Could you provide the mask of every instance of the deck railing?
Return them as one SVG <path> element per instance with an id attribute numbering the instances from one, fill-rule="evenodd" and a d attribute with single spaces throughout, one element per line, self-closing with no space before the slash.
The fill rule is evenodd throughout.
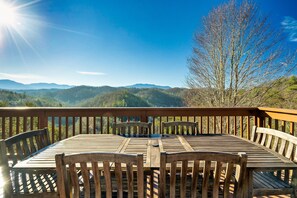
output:
<path id="1" fill-rule="evenodd" d="M 202 134 L 215 133 L 231 134 L 250 139 L 251 129 L 253 125 L 263 126 L 280 130 L 296 135 L 297 111 L 284 109 L 266 108 L 261 107 L 257 108 L 164 108 L 13 108 L 7 107 L 5 108 L 0 108 L 0 138 L 4 139 L 24 131 L 47 127 L 50 132 L 51 141 L 54 142 L 72 136 L 79 134 L 86 134 L 90 133 L 99 134 L 103 133 L 107 134 L 112 132 L 112 127 L 113 123 L 124 121 L 137 121 L 152 122 L 153 133 L 161 133 L 161 123 L 164 122 L 181 120 L 186 121 L 193 121 L 198 123 L 198 133 Z"/>

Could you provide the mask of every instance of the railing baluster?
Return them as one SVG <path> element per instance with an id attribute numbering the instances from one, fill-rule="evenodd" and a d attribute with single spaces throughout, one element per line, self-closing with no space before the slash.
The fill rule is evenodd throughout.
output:
<path id="1" fill-rule="evenodd" d="M 216 134 L 216 116 L 213 116 L 213 133 Z"/>
<path id="2" fill-rule="evenodd" d="M 227 130 L 227 134 L 230 134 L 230 116 L 227 116 L 226 126 Z"/>
<path id="3" fill-rule="evenodd" d="M 79 134 L 82 134 L 82 117 L 80 115 L 79 120 Z"/>
<path id="4" fill-rule="evenodd" d="M 66 116 L 65 119 L 65 126 L 66 124 L 65 129 L 65 134 L 66 132 L 65 136 L 66 134 L 66 138 L 68 138 L 69 134 L 68 135 L 69 131 L 69 122 L 68 118 L 70 117 Z"/>
<path id="5" fill-rule="evenodd" d="M 243 116 L 240 116 L 240 137 L 243 137 Z"/>
<path id="6" fill-rule="evenodd" d="M 103 134 L 103 118 L 104 117 L 100 116 L 100 133 Z"/>
<path id="7" fill-rule="evenodd" d="M 107 134 L 109 134 L 110 122 L 109 118 L 111 117 L 107 116 Z"/>
<path id="8" fill-rule="evenodd" d="M 223 125 L 223 116 L 220 116 L 220 134 L 222 134 L 222 133 L 223 129 L 222 131 Z"/>
<path id="9" fill-rule="evenodd" d="M 23 118 L 23 132 L 27 131 L 27 118 L 25 115 Z"/>
<path id="10" fill-rule="evenodd" d="M 271 128 L 272 128 L 272 124 L 271 126 L 272 122 L 271 118 L 268 118 L 268 126 L 266 127 Z"/>
<path id="11" fill-rule="evenodd" d="M 278 130 L 279 130 L 279 124 L 278 120 L 275 119 L 275 129 Z"/>
<path id="12" fill-rule="evenodd" d="M 93 120 L 93 134 L 96 134 L 96 117 L 94 115 Z"/>
<path id="13" fill-rule="evenodd" d="M 250 135 L 251 131 L 249 130 L 251 130 L 250 121 L 250 116 L 247 116 L 247 139 L 250 140 Z"/>
<path id="14" fill-rule="evenodd" d="M 290 133 L 291 135 L 295 135 L 294 132 L 294 123 L 292 122 L 290 122 Z"/>
<path id="15" fill-rule="evenodd" d="M 234 123 L 234 135 L 237 135 L 237 120 L 236 116 L 233 117 L 234 121 L 233 119 Z"/>
<path id="16" fill-rule="evenodd" d="M 72 117 L 72 136 L 75 136 L 76 131 L 75 133 L 76 130 L 75 129 L 75 117 Z"/>
<path id="17" fill-rule="evenodd" d="M 203 126 L 203 120 L 201 115 L 200 118 L 200 134 L 202 134 L 202 128 L 203 130 L 202 126 L 203 128 L 202 124 Z"/>
<path id="18" fill-rule="evenodd" d="M 11 137 L 13 134 L 13 124 L 12 117 L 9 117 L 9 136 Z"/>
<path id="19" fill-rule="evenodd" d="M 19 134 L 20 130 L 19 126 L 20 124 L 20 120 L 18 116 L 16 118 L 16 134 Z"/>
<path id="20" fill-rule="evenodd" d="M 34 128 L 34 117 L 32 115 L 30 118 L 30 129 L 33 130 Z"/>
<path id="21" fill-rule="evenodd" d="M 52 143 L 56 142 L 55 141 L 55 118 L 56 117 L 52 116 L 52 126 L 51 124 L 52 128 Z"/>
<path id="22" fill-rule="evenodd" d="M 285 124 L 286 126 L 286 122 L 284 121 L 282 121 L 281 124 L 282 131 L 285 132 L 286 131 Z"/>
<path id="23" fill-rule="evenodd" d="M 207 123 L 206 129 L 208 135 L 209 133 L 209 123 L 210 125 L 209 120 L 209 116 L 206 116 L 206 125 Z"/>
<path id="24" fill-rule="evenodd" d="M 59 142 L 62 138 L 61 129 L 61 118 L 59 115 L 58 120 L 58 131 L 59 135 L 58 133 L 59 137 Z"/>
<path id="25" fill-rule="evenodd" d="M 86 133 L 89 134 L 89 117 L 87 115 L 86 120 Z"/>
<path id="26" fill-rule="evenodd" d="M 2 117 L 2 139 L 5 139 L 6 138 L 6 134 L 5 127 L 6 129 L 5 124 L 5 117 Z"/>

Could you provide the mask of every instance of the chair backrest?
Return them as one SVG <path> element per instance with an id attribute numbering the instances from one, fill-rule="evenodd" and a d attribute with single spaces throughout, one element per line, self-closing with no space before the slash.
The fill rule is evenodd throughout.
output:
<path id="1" fill-rule="evenodd" d="M 278 130 L 267 128 L 253 126 L 252 132 L 251 141 L 255 142 L 272 150 L 295 162 L 297 162 L 297 137 L 294 136 L 284 132 Z"/>
<path id="2" fill-rule="evenodd" d="M 201 152 L 198 151 L 194 152 L 190 152 L 170 153 L 162 152 L 160 160 L 160 182 L 159 193 L 160 197 L 176 197 L 176 190 L 180 191 L 180 197 L 197 197 L 200 193 L 200 197 L 206 198 L 207 197 L 218 197 L 219 189 L 221 185 L 222 175 L 224 175 L 223 191 L 225 197 L 230 197 L 230 182 L 234 180 L 234 197 L 243 197 L 243 180 L 246 169 L 247 157 L 245 153 L 234 154 L 217 152 Z M 207 194 L 209 191 L 210 175 L 212 175 L 213 181 L 213 186 L 211 191 L 212 195 Z M 166 190 L 166 183 L 169 176 L 169 196 Z M 235 170 L 235 178 L 232 177 Z M 203 170 L 201 175 L 200 172 L 201 168 Z M 180 189 L 176 188 L 180 185 Z"/>
<path id="3" fill-rule="evenodd" d="M 175 121 L 171 122 L 162 122 L 162 134 L 173 134 L 190 135 L 197 135 L 198 133 L 198 124 L 197 122 L 179 121 Z"/>
<path id="4" fill-rule="evenodd" d="M 20 161 L 42 149 L 49 145 L 50 145 L 48 131 L 45 127 L 45 129 L 37 130 L 26 132 L 21 133 L 4 140 L 0 140 L 1 145 L 1 155 L 3 156 L 5 155 L 11 166 L 15 165 L 18 161 Z"/>
<path id="5" fill-rule="evenodd" d="M 10 171 L 12 166 L 13 166 L 18 162 L 30 156 L 44 148 L 50 144 L 48 131 L 45 127 L 45 129 L 37 130 L 26 132 L 21 133 L 4 140 L 0 140 L 0 150 L 1 156 L 0 161 L 0 165 L 2 168 L 2 172 L 4 180 L 11 181 Z M 6 195 L 13 192 L 11 182 L 6 182 L 4 189 Z M 15 182 L 14 186 L 17 192 L 19 188 L 17 178 Z M 17 177 L 15 174 L 14 176 L 16 179 Z"/>
<path id="6" fill-rule="evenodd" d="M 58 190 L 61 198 L 67 197 L 79 197 L 82 192 L 85 198 L 95 195 L 94 197 L 101 197 L 101 192 L 106 191 L 106 197 L 112 197 L 113 186 L 112 185 L 113 178 L 115 177 L 116 181 L 116 185 L 117 197 L 123 197 L 124 190 L 128 190 L 128 197 L 133 197 L 135 185 L 133 187 L 134 180 L 133 173 L 136 170 L 137 197 L 144 197 L 143 164 L 143 154 L 134 155 L 115 153 L 82 153 L 78 154 L 67 155 L 61 154 L 55 155 L 58 180 Z M 122 185 L 126 181 L 128 185 Z M 95 189 L 90 188 L 93 184 Z M 83 192 L 80 191 L 83 185 Z"/>
<path id="7" fill-rule="evenodd" d="M 151 133 L 151 123 L 141 122 L 136 122 L 132 121 L 134 122 L 126 122 L 114 123 L 113 128 L 113 134 L 123 135 L 128 136 L 149 136 Z"/>

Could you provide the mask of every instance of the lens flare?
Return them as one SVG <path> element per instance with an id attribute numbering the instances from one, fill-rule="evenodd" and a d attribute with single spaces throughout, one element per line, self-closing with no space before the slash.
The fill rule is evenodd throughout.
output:
<path id="1" fill-rule="evenodd" d="M 37 4 L 40 0 L 25 1 L 27 2 L 23 3 L 18 0 L 0 0 L 0 53 L 7 47 L 14 46 L 20 56 L 24 60 L 23 54 L 29 47 L 38 57 L 38 50 L 34 49 L 33 44 L 38 33 L 38 29 L 43 26 L 43 22 L 38 15 L 36 15 L 32 9 L 33 5 Z"/>
<path id="2" fill-rule="evenodd" d="M 17 15 L 17 11 L 15 6 L 14 8 L 13 5 L 3 1 L 0 1 L 0 26 L 5 26 L 9 27 L 10 26 L 14 26 L 16 22 Z"/>

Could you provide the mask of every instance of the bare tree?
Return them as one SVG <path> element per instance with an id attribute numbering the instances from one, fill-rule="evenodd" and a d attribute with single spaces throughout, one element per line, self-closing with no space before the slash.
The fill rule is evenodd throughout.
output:
<path id="1" fill-rule="evenodd" d="M 235 106 L 253 106 L 260 105 L 266 92 L 272 86 L 271 82 L 280 77 L 290 74 L 296 65 L 296 60 L 295 56 L 296 52 L 290 53 L 285 45 L 286 41 L 281 29 L 279 30 L 273 27 L 269 22 L 267 16 L 263 16 L 258 9 L 256 4 L 250 1 L 244 0 L 238 5 L 235 0 L 230 0 L 229 2 L 221 5 L 211 11 L 207 16 L 203 18 L 203 25 L 202 30 L 196 33 L 194 39 L 195 44 L 192 55 L 188 62 L 189 74 L 187 80 L 187 84 L 193 90 L 190 99 L 192 105 L 199 106 L 214 106 L 219 107 L 226 106 L 230 107 Z M 255 88 L 261 84 L 261 89 Z"/>

